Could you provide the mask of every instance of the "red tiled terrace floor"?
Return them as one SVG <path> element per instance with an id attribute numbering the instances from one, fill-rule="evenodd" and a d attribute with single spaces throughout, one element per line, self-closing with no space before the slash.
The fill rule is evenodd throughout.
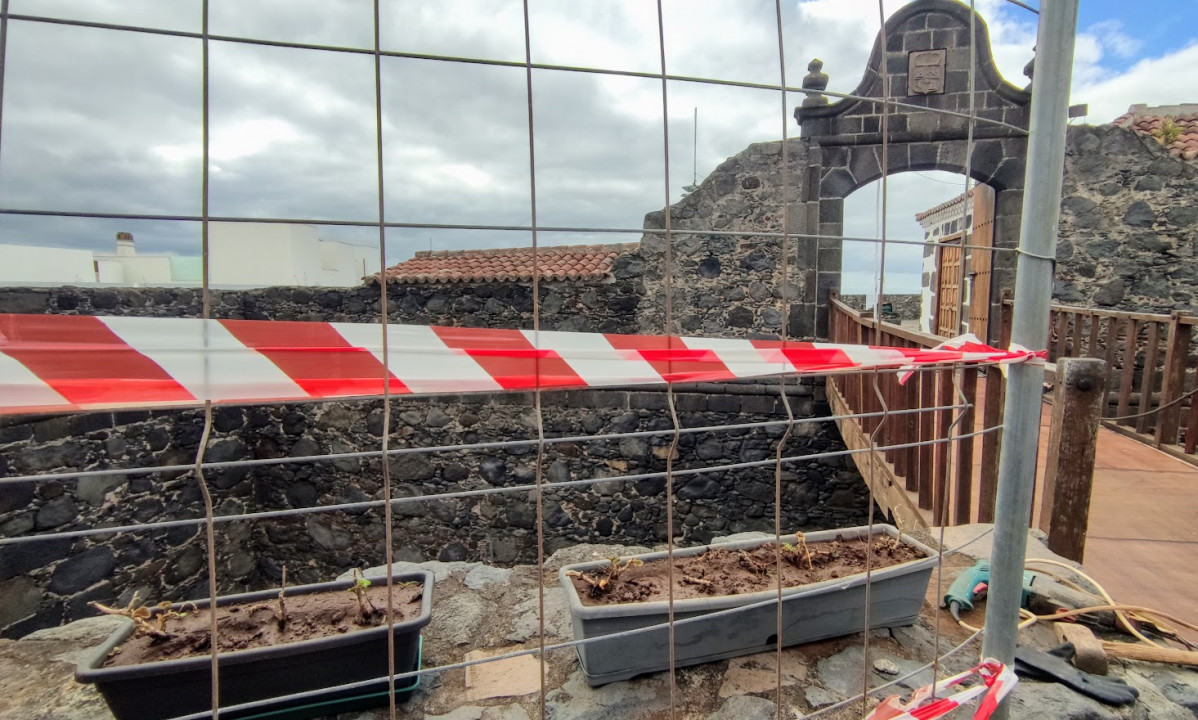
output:
<path id="1" fill-rule="evenodd" d="M 1105 428 L 1100 428 L 1083 568 L 1119 603 L 1152 607 L 1198 624 L 1198 468 L 1142 443 Z M 1043 477 L 1052 406 L 1045 402 L 1042 411 L 1037 483 Z M 981 449 L 981 439 L 975 440 L 974 505 L 972 516 L 976 518 Z M 1038 483 L 1034 512 L 1038 523 L 1040 487 Z M 1198 633 L 1189 632 L 1187 636 L 1198 642 Z M 983 393 L 984 379 L 979 386 L 979 398 Z M 983 428 L 980 419 L 976 420 L 976 430 Z M 930 520 L 930 511 L 925 511 L 925 518 Z"/>

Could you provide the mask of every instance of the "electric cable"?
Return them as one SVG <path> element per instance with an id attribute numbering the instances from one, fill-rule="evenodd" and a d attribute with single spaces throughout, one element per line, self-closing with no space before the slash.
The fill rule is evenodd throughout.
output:
<path id="1" fill-rule="evenodd" d="M 1041 564 L 1064 568 L 1075 574 L 1091 584 L 1097 591 L 1102 600 L 1109 605 L 1116 605 L 1115 601 L 1109 594 L 1097 581 L 1080 569 L 1066 563 L 1046 558 L 1028 558 L 1025 562 L 1025 566 L 1029 564 Z M 1126 631 L 1142 642 L 1153 645 L 1157 644 L 1137 630 L 1128 617 L 1121 611 L 1115 611 L 1115 615 Z"/>

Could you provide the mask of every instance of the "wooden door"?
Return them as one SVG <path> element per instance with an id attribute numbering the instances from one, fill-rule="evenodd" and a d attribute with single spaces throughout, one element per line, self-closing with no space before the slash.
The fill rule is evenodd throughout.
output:
<path id="1" fill-rule="evenodd" d="M 937 334 L 951 338 L 960 334 L 960 322 L 959 307 L 962 289 L 960 285 L 962 254 L 959 234 L 939 243 L 939 256 L 937 304 Z"/>
<path id="2" fill-rule="evenodd" d="M 973 192 L 973 228 L 968 244 L 973 246 L 969 252 L 969 272 L 972 278 L 970 290 L 968 317 L 969 330 L 984 342 L 988 340 L 988 322 L 990 307 L 992 252 L 986 248 L 993 248 L 994 222 L 994 190 L 985 185 L 977 185 Z"/>

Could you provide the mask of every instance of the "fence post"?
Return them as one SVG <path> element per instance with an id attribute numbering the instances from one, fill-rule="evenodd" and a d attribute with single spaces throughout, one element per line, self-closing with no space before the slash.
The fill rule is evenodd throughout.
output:
<path id="1" fill-rule="evenodd" d="M 1137 408 L 1138 417 L 1135 422 L 1135 430 L 1139 433 L 1146 433 L 1150 426 L 1154 425 L 1156 419 L 1152 413 L 1156 382 L 1157 360 L 1159 353 L 1161 322 L 1153 320 L 1148 323 L 1148 333 L 1144 356 L 1144 362 L 1141 381 L 1139 402 Z"/>
<path id="2" fill-rule="evenodd" d="M 1044 481 L 1039 528 L 1048 533 L 1048 546 L 1053 552 L 1078 562 L 1082 562 L 1086 536 L 1098 431 L 1106 396 L 1106 363 L 1099 359 L 1063 358 L 1058 362 L 1058 381 L 1054 394 L 1052 417 L 1048 442 L 1049 453 Z"/>
<path id="3" fill-rule="evenodd" d="M 1134 378 L 1139 333 L 1141 328 L 1141 322 L 1136 319 L 1128 318 L 1125 325 L 1126 329 L 1123 353 L 1121 360 L 1121 368 L 1116 416 L 1123 419 L 1116 421 L 1121 425 L 1130 426 L 1133 422 L 1129 418 L 1131 405 L 1130 401 Z"/>
<path id="4" fill-rule="evenodd" d="M 952 525 L 962 525 L 971 523 L 972 509 L 973 465 L 975 438 L 967 437 L 956 441 L 956 478 L 955 507 L 952 512 Z M 957 435 L 971 435 L 975 429 L 975 408 L 977 400 L 977 391 L 978 369 L 974 367 L 963 367 L 962 371 L 961 394 L 964 395 L 967 406 L 960 411 L 960 416 Z"/>
<path id="5" fill-rule="evenodd" d="M 1031 348 L 1043 347 L 1049 335 L 1048 322 L 1059 226 L 1068 102 L 1079 2 L 1075 0 L 1058 0 L 1040 5 L 1035 80 L 1032 84 L 1025 188 L 1016 265 L 1012 342 Z M 1010 366 L 1004 408 L 1005 426 L 1000 459 L 990 577 L 982 655 L 1012 664 L 1016 648 L 1033 480 L 1035 475 L 1044 367 L 1034 364 L 1021 363 Z M 1009 715 L 1005 702 L 994 716 L 998 720 L 1005 720 Z"/>
<path id="6" fill-rule="evenodd" d="M 1183 313 L 1175 310 L 1170 320 L 1167 343 L 1166 356 L 1162 379 L 1162 396 L 1154 437 L 1155 443 L 1158 448 L 1163 444 L 1177 444 L 1181 414 L 1181 397 L 1184 392 L 1186 370 L 1189 362 L 1189 353 L 1193 326 L 1181 323 Z"/>

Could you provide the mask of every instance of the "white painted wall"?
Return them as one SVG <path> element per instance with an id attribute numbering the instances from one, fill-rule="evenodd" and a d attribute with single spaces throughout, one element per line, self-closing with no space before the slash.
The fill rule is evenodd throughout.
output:
<path id="1" fill-rule="evenodd" d="M 170 256 L 171 277 L 176 285 L 185 286 L 202 286 L 202 258 L 198 256 Z"/>
<path id="2" fill-rule="evenodd" d="M 315 226 L 262 223 L 212 223 L 209 232 L 210 284 L 220 287 L 318 286 L 351 287 L 361 285 L 363 277 L 379 272 L 378 246 L 360 245 L 320 238 Z M 201 258 L 194 256 L 173 256 L 136 253 L 135 244 L 128 244 L 113 254 L 95 254 L 91 251 L 37 246 L 0 245 L 0 284 L 106 284 L 124 286 L 198 286 L 201 282 Z"/>
<path id="3" fill-rule="evenodd" d="M 339 241 L 321 239 L 319 246 L 324 276 L 329 281 L 321 284 L 337 286 L 355 286 L 361 284 L 364 277 L 379 272 L 379 258 L 377 246 L 355 245 Z"/>
<path id="4" fill-rule="evenodd" d="M 289 225 L 265 223 L 212 223 L 209 232 L 209 258 L 212 285 L 249 286 L 256 287 L 301 285 L 310 286 L 355 286 L 361 284 L 363 276 L 379 271 L 377 248 L 321 239 L 316 227 L 307 225 Z"/>
<path id="5" fill-rule="evenodd" d="M 175 284 L 172 276 L 170 256 L 104 255 L 95 255 L 95 261 L 101 269 L 99 282 L 134 287 L 157 287 Z"/>
<path id="6" fill-rule="evenodd" d="M 209 262 L 210 282 L 215 285 L 262 286 L 292 285 L 297 284 L 294 271 L 293 244 L 294 226 L 259 223 L 212 223 L 209 228 Z"/>
<path id="7" fill-rule="evenodd" d="M 96 282 L 96 273 L 92 252 L 88 250 L 19 245 L 0 245 L 0 284 L 92 284 Z"/>
<path id="8" fill-rule="evenodd" d="M 98 258 L 95 260 L 96 268 L 96 281 L 101 284 L 109 284 L 122 285 L 124 276 L 123 268 L 120 262 L 115 258 Z"/>
<path id="9" fill-rule="evenodd" d="M 930 284 L 924 283 L 921 289 L 921 305 L 919 323 L 920 332 L 935 334 L 936 330 L 932 325 L 934 317 L 936 296 Z M 936 254 L 933 252 L 923 258 L 923 273 L 925 277 L 933 277 L 935 269 Z"/>
<path id="10" fill-rule="evenodd" d="M 921 283 L 921 297 L 920 330 L 927 333 L 936 334 L 937 328 L 932 327 L 936 311 L 939 278 L 936 273 L 937 254 L 934 250 L 923 258 L 923 278 L 931 278 L 931 286 L 926 282 Z M 963 198 L 958 198 L 938 210 L 919 219 L 918 222 L 925 231 L 925 241 L 934 247 L 940 238 L 948 235 L 946 228 L 952 220 L 972 222 L 972 217 L 962 218 L 963 207 Z M 967 277 L 964 295 L 966 308 L 968 307 L 971 289 L 971 280 Z M 963 318 L 962 324 L 967 327 L 967 318 Z"/>

